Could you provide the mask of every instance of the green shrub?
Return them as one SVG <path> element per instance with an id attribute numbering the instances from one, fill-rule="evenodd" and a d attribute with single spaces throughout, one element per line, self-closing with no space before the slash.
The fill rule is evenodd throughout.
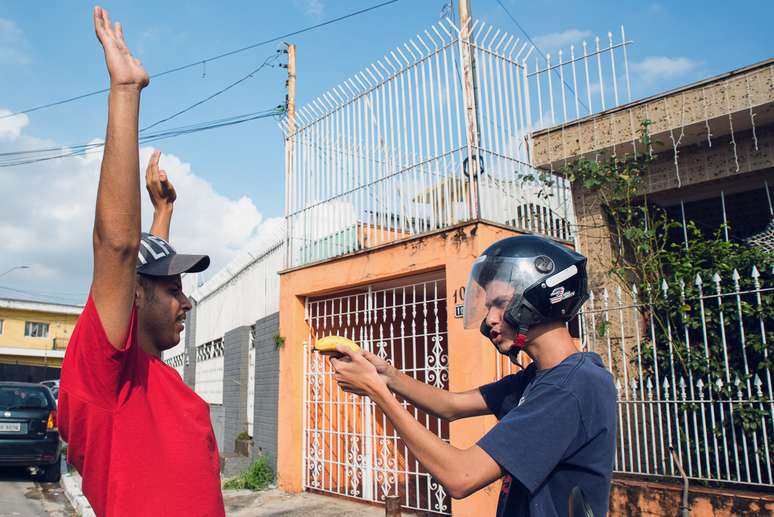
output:
<path id="1" fill-rule="evenodd" d="M 243 431 L 244 432 L 239 433 L 239 434 L 237 437 L 238 440 L 251 440 L 252 438 L 248 433 Z"/>
<path id="2" fill-rule="evenodd" d="M 275 478 L 273 470 L 269 464 L 267 456 L 260 456 L 249 468 L 238 477 L 228 480 L 224 485 L 224 489 L 238 489 L 261 490 L 265 489 L 273 482 Z"/>

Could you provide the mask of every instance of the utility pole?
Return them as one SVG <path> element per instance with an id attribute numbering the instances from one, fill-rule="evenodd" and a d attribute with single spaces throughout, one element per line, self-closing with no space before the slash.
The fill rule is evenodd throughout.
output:
<path id="1" fill-rule="evenodd" d="M 469 201 L 470 213 L 473 219 L 481 217 L 479 186 L 478 177 L 481 169 L 479 146 L 478 111 L 477 101 L 475 59 L 471 42 L 472 26 L 472 20 L 470 4 L 470 0 L 459 0 L 460 44 L 462 63 L 462 75 L 466 124 L 466 132 L 468 144 L 467 170 L 470 196 Z"/>
<path id="2" fill-rule="evenodd" d="M 293 184 L 293 178 L 295 151 L 296 115 L 296 44 L 288 44 L 287 49 L 288 61 L 287 65 L 286 98 L 287 126 L 287 135 L 285 146 L 285 151 L 286 155 L 285 162 L 286 171 L 285 184 L 286 241 L 286 267 L 291 267 L 292 251 L 293 244 L 291 240 L 293 236 L 292 229 L 292 222 L 290 216 Z"/>

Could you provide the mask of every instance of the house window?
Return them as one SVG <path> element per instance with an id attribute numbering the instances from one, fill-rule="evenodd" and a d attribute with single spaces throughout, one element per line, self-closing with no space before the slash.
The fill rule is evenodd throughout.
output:
<path id="1" fill-rule="evenodd" d="M 49 333 L 49 323 L 29 322 L 25 322 L 25 337 L 43 338 L 47 338 Z"/>

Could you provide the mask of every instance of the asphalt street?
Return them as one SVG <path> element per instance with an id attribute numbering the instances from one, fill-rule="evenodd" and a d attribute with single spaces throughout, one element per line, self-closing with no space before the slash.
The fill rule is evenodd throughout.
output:
<path id="1" fill-rule="evenodd" d="M 15 469 L 1 468 L 0 473 L 0 517 L 72 517 L 77 515 L 67 501 L 59 483 L 40 483 L 32 481 L 25 469 Z"/>

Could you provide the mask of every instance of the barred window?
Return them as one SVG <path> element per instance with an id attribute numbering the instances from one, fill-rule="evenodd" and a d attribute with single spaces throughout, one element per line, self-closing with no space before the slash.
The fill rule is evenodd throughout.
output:
<path id="1" fill-rule="evenodd" d="M 25 337 L 43 338 L 47 338 L 49 333 L 49 323 L 29 322 L 25 322 Z"/>

